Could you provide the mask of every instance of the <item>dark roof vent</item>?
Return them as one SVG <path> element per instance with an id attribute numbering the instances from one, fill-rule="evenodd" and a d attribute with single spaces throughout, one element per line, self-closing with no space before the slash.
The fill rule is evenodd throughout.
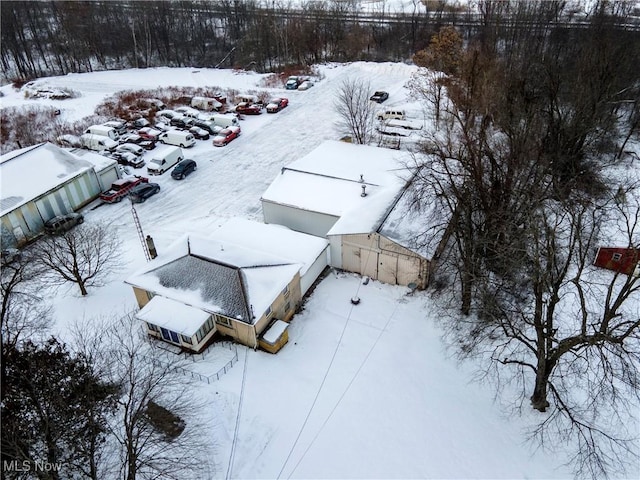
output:
<path id="1" fill-rule="evenodd" d="M 366 189 L 366 185 L 362 185 L 362 190 L 361 197 L 365 197 L 367 196 Z"/>

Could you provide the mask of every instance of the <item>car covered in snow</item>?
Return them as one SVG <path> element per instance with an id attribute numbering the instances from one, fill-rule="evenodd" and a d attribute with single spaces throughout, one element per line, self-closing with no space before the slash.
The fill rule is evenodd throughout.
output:
<path id="1" fill-rule="evenodd" d="M 267 113 L 276 113 L 288 106 L 288 98 L 275 98 L 271 99 L 269 103 L 267 104 L 266 109 Z"/>
<path id="2" fill-rule="evenodd" d="M 207 131 L 211 135 L 215 135 L 221 131 L 224 127 L 216 125 L 214 121 L 210 120 L 199 119 L 194 122 L 194 126 L 201 128 Z"/>
<path id="3" fill-rule="evenodd" d="M 118 146 L 117 146 L 115 150 L 116 152 L 125 151 L 133 153 L 136 155 L 140 156 L 144 153 L 144 149 L 141 146 L 130 143 L 123 143 Z"/>
<path id="4" fill-rule="evenodd" d="M 300 77 L 296 76 L 289 76 L 285 84 L 285 88 L 288 90 L 293 90 L 298 89 L 298 88 L 302 81 Z"/>
<path id="5" fill-rule="evenodd" d="M 128 143 L 126 144 L 131 144 L 139 146 L 146 150 L 153 150 L 156 146 L 156 142 L 153 140 L 146 139 L 139 135 L 135 133 L 126 134 L 119 139 L 122 144 Z"/>
<path id="6" fill-rule="evenodd" d="M 106 203 L 116 203 L 121 201 L 129 192 L 134 187 L 142 183 L 148 183 L 148 178 L 137 176 L 119 179 L 113 182 L 109 190 L 100 194 L 100 199 Z"/>
<path id="7" fill-rule="evenodd" d="M 241 131 L 240 127 L 235 126 L 231 126 L 222 130 L 214 137 L 213 142 L 213 146 L 225 146 L 231 141 L 238 137 L 240 135 Z"/>
<path id="8" fill-rule="evenodd" d="M 188 129 L 188 130 L 194 137 L 194 138 L 202 140 L 207 140 L 211 137 L 209 131 L 197 126 L 193 126 Z"/>
<path id="9" fill-rule="evenodd" d="M 144 167 L 145 163 L 140 156 L 134 153 L 124 150 L 109 153 L 107 156 L 116 160 L 118 164 L 127 166 L 131 166 L 135 168 L 139 168 Z"/>
<path id="10" fill-rule="evenodd" d="M 298 90 L 307 90 L 315 85 L 314 84 L 314 83 L 309 80 L 306 80 L 299 85 Z"/>
<path id="11" fill-rule="evenodd" d="M 262 109 L 261 105 L 253 103 L 241 102 L 235 108 L 235 112 L 239 114 L 252 115 L 258 115 L 262 113 Z"/>
<path id="12" fill-rule="evenodd" d="M 158 141 L 159 136 L 163 133 L 163 131 L 150 127 L 144 127 L 140 129 L 137 131 L 138 135 L 147 140 Z"/>

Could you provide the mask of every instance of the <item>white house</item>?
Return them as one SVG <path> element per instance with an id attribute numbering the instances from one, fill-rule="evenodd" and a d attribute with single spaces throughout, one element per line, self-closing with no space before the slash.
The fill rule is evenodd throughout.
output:
<path id="1" fill-rule="evenodd" d="M 102 191 L 93 163 L 80 158 L 66 150 L 49 143 L 44 143 L 11 152 L 0 157 L 0 178 L 1 185 L 0 200 L 2 245 L 7 246 L 20 245 L 39 235 L 43 230 L 45 222 L 57 215 L 73 212 L 95 199 Z M 115 170 L 117 163 L 106 159 L 103 168 Z"/>
<path id="2" fill-rule="evenodd" d="M 282 224 L 292 229 L 330 239 L 330 266 L 354 272 L 391 284 L 410 285 L 423 288 L 428 284 L 429 263 L 428 249 L 420 248 L 414 229 L 408 228 L 405 220 L 411 217 L 407 201 L 401 201 L 413 175 L 410 154 L 389 149 L 331 141 L 327 141 L 307 155 L 285 167 L 261 197 L 265 222 Z"/>
<path id="3" fill-rule="evenodd" d="M 187 234 L 173 244 L 170 248 L 125 281 L 132 286 L 141 310 L 135 315 L 146 324 L 149 335 L 194 352 L 202 351 L 217 331 L 249 347 L 257 347 L 262 333 L 276 320 L 289 321 L 300 304 L 302 297 L 327 265 L 327 241 L 278 227 L 233 218 L 208 238 Z"/>

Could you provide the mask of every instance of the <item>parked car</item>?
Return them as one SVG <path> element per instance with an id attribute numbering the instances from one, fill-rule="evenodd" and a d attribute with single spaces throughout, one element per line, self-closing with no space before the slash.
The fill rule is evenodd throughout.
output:
<path id="1" fill-rule="evenodd" d="M 223 127 L 216 125 L 214 121 L 200 119 L 194 122 L 194 126 L 201 128 L 205 130 L 211 134 L 209 135 L 215 135 L 221 131 Z"/>
<path id="2" fill-rule="evenodd" d="M 210 137 L 210 133 L 206 130 L 197 126 L 191 126 L 188 131 L 197 139 L 204 140 L 208 140 Z"/>
<path id="3" fill-rule="evenodd" d="M 108 121 L 102 124 L 102 125 L 107 126 L 113 128 L 117 131 L 119 135 L 125 134 L 127 130 L 127 126 L 125 121 L 121 120 L 111 120 L 113 121 Z"/>
<path id="4" fill-rule="evenodd" d="M 166 132 L 172 129 L 171 128 L 167 123 L 162 122 L 158 122 L 152 127 L 156 130 L 158 130 L 162 132 Z"/>
<path id="5" fill-rule="evenodd" d="M 11 263 L 21 261 L 22 257 L 20 250 L 13 248 L 7 248 L 1 250 L 0 256 L 2 265 L 7 265 Z"/>
<path id="6" fill-rule="evenodd" d="M 171 173 L 171 177 L 178 180 L 184 179 L 184 178 L 197 169 L 197 164 L 194 160 L 190 159 L 185 159 L 178 163 Z"/>
<path id="7" fill-rule="evenodd" d="M 57 137 L 56 142 L 63 147 L 72 148 L 78 148 L 82 147 L 82 143 L 79 137 L 75 135 L 69 134 L 65 134 Z"/>
<path id="8" fill-rule="evenodd" d="M 179 128 L 187 128 L 191 125 L 194 120 L 194 119 L 180 115 L 172 118 L 169 123 L 172 126 Z"/>
<path id="9" fill-rule="evenodd" d="M 288 106 L 288 99 L 286 98 L 274 98 L 270 100 L 271 101 L 267 104 L 266 109 L 267 113 L 276 113 Z"/>
<path id="10" fill-rule="evenodd" d="M 213 142 L 213 146 L 225 146 L 231 141 L 238 137 L 240 134 L 240 127 L 231 126 L 226 128 L 221 131 L 214 137 Z"/>
<path id="11" fill-rule="evenodd" d="M 155 129 L 151 127 L 144 127 L 140 129 L 139 129 L 137 133 L 143 138 L 148 140 L 157 141 L 159 136 L 162 132 L 161 130 Z"/>
<path id="12" fill-rule="evenodd" d="M 389 94 L 387 92 L 383 91 L 376 91 L 370 98 L 371 101 L 374 101 L 378 103 L 382 103 L 388 99 L 389 98 Z"/>
<path id="13" fill-rule="evenodd" d="M 161 117 L 167 118 L 167 122 L 168 121 L 177 116 L 182 115 L 177 112 L 172 110 L 165 109 L 157 111 L 156 114 L 156 120 L 160 121 Z"/>
<path id="14" fill-rule="evenodd" d="M 194 118 L 198 118 L 199 114 L 200 116 L 200 111 L 194 108 L 186 106 L 183 106 L 175 108 L 175 111 L 181 114 L 186 117 Z"/>
<path id="15" fill-rule="evenodd" d="M 136 186 L 142 183 L 148 183 L 148 178 L 137 176 L 119 179 L 113 182 L 109 190 L 101 194 L 99 198 L 104 202 L 109 203 L 115 203 L 120 202 L 129 191 Z"/>
<path id="16" fill-rule="evenodd" d="M 235 112 L 239 114 L 258 115 L 262 113 L 262 107 L 256 103 L 252 104 L 245 102 L 240 102 L 235 108 Z"/>
<path id="17" fill-rule="evenodd" d="M 302 81 L 299 76 L 289 76 L 285 84 L 285 88 L 288 90 L 293 90 L 298 89 L 299 85 L 303 82 Z"/>
<path id="18" fill-rule="evenodd" d="M 150 123 L 146 118 L 142 117 L 136 119 L 131 122 L 131 127 L 134 128 L 141 128 L 150 126 Z"/>
<path id="19" fill-rule="evenodd" d="M 307 80 L 303 82 L 298 86 L 298 90 L 307 90 L 313 86 L 314 86 L 314 83 L 308 80 Z"/>
<path id="20" fill-rule="evenodd" d="M 160 185 L 156 183 L 141 183 L 130 190 L 129 195 L 132 203 L 141 203 L 146 201 L 146 199 L 156 194 L 160 191 Z"/>
<path id="21" fill-rule="evenodd" d="M 131 166 L 135 168 L 142 168 L 145 164 L 144 160 L 139 156 L 130 151 L 122 150 L 120 151 L 116 151 L 106 156 L 114 159 L 121 165 L 127 165 Z"/>
<path id="22" fill-rule="evenodd" d="M 133 133 L 127 134 L 122 137 L 120 141 L 123 143 L 133 144 L 141 147 L 146 150 L 153 150 L 156 146 L 156 142 L 153 140 L 146 139 L 140 135 Z"/>
<path id="23" fill-rule="evenodd" d="M 122 151 L 127 151 L 135 154 L 136 155 L 141 156 L 144 152 L 143 148 L 140 146 L 130 143 L 124 143 L 116 147 L 115 151 L 117 152 Z"/>
<path id="24" fill-rule="evenodd" d="M 82 214 L 73 212 L 67 214 L 56 216 L 44 223 L 44 228 L 46 233 L 54 235 L 63 233 L 69 230 L 75 226 L 84 222 L 84 218 Z"/>

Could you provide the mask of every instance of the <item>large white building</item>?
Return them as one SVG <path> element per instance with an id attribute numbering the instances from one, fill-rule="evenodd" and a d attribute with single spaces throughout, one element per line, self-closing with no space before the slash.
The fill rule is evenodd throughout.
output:
<path id="1" fill-rule="evenodd" d="M 305 156 L 285 167 L 264 193 L 261 200 L 265 222 L 281 224 L 295 230 L 326 238 L 330 241 L 330 265 L 388 283 L 404 285 L 414 284 L 422 289 L 427 285 L 429 272 L 429 249 L 423 247 L 420 230 L 424 231 L 414 213 L 409 212 L 405 193 L 409 187 L 413 174 L 411 154 L 406 152 L 334 141 L 327 141 Z M 414 228 L 406 224 L 409 217 L 416 224 Z"/>
<path id="2" fill-rule="evenodd" d="M 10 152 L 0 157 L 0 180 L 1 184 L 0 199 L 2 246 L 22 245 L 40 234 L 43 230 L 45 222 L 55 216 L 75 211 L 97 198 L 103 189 L 101 179 L 118 177 L 117 163 L 113 160 L 102 157 L 99 162 L 85 160 L 66 150 L 49 143 L 45 143 Z M 95 168 L 101 172 L 100 178 Z"/>

